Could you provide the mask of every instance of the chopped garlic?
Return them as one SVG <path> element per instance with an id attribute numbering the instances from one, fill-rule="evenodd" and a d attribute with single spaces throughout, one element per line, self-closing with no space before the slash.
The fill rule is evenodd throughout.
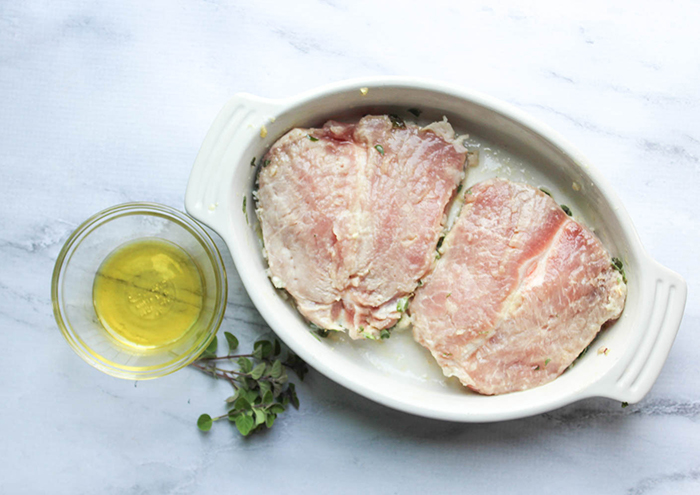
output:
<path id="1" fill-rule="evenodd" d="M 576 182 L 573 182 L 572 185 L 572 189 L 575 191 L 579 191 L 581 190 L 581 186 Z"/>
<path id="2" fill-rule="evenodd" d="M 361 88 L 360 89 L 360 93 L 364 96 L 366 96 L 368 94 L 369 88 L 365 87 Z"/>
<path id="3" fill-rule="evenodd" d="M 472 168 L 477 167 L 479 163 L 479 156 L 477 151 L 468 151 L 467 154 L 467 162 L 469 167 Z"/>
<path id="4" fill-rule="evenodd" d="M 265 138 L 267 135 L 267 130 L 265 125 L 262 125 L 260 129 L 260 136 L 261 138 Z"/>

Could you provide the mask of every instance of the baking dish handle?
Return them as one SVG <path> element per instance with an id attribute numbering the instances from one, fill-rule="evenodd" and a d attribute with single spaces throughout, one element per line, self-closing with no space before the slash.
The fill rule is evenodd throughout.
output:
<path id="1" fill-rule="evenodd" d="M 234 180 L 248 180 L 252 178 L 255 169 L 249 165 L 254 155 L 253 148 L 261 149 L 260 145 L 267 144 L 267 129 L 275 119 L 282 105 L 281 101 L 267 99 L 244 93 L 235 94 L 222 108 L 205 137 L 190 174 L 185 197 L 185 208 L 192 217 L 220 233 L 230 224 L 235 205 L 227 204 L 232 198 L 230 192 Z M 240 203 L 236 210 L 240 209 Z"/>
<path id="2" fill-rule="evenodd" d="M 640 339 L 628 349 L 616 365 L 594 386 L 593 395 L 605 397 L 630 403 L 635 403 L 641 400 L 650 390 L 659 375 L 677 334 L 683 314 L 687 296 L 687 285 L 681 276 L 650 259 L 648 266 L 650 279 L 655 285 L 654 290 L 648 292 L 647 300 L 640 305 L 644 312 L 641 320 L 646 326 Z"/>

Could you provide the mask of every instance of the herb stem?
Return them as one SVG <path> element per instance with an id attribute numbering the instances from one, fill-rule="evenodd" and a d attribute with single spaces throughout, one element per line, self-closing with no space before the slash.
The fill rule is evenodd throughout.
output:
<path id="1" fill-rule="evenodd" d="M 228 370 L 223 370 L 219 368 L 213 367 L 207 367 L 200 365 L 197 363 L 193 363 L 190 365 L 208 374 L 213 374 L 215 377 L 225 379 L 231 383 L 234 389 L 238 390 L 239 386 L 235 383 L 237 378 L 232 377 L 227 374 Z"/>
<path id="2" fill-rule="evenodd" d="M 255 357 L 254 354 L 237 354 L 235 355 L 230 355 L 215 357 L 210 357 L 200 358 L 200 361 L 212 361 L 217 360 L 232 359 L 244 357 L 248 358 Z"/>
<path id="3" fill-rule="evenodd" d="M 193 363 L 192 366 L 201 370 L 209 373 L 214 372 L 215 376 L 227 379 L 233 383 L 232 379 L 233 380 L 237 380 L 237 378 L 234 378 L 228 375 L 231 374 L 241 377 L 251 377 L 252 379 L 251 373 L 246 373 L 233 370 L 229 370 L 217 367 L 210 367 L 202 366 L 196 363 Z M 272 377 L 262 377 L 257 380 L 267 381 L 271 383 L 275 381 Z M 291 366 L 285 363 L 284 365 L 293 369 Z M 235 385 L 234 383 L 234 387 L 239 388 Z"/>

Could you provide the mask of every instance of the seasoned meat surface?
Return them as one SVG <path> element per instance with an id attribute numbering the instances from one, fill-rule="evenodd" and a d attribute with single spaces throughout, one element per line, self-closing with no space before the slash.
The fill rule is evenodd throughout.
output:
<path id="1" fill-rule="evenodd" d="M 463 210 L 441 246 L 442 256 L 434 271 L 417 291 L 410 308 L 416 341 L 429 349 L 447 376 L 456 376 L 465 385 L 483 394 L 498 394 L 527 389 L 550 382 L 562 373 L 594 338 L 604 323 L 621 315 L 626 297 L 626 286 L 620 274 L 612 268 L 610 256 L 596 236 L 571 218 L 548 196 L 532 186 L 494 178 L 476 185 L 467 192 Z"/>
<path id="2" fill-rule="evenodd" d="M 393 326 L 402 315 L 397 309 L 397 301 L 415 290 L 418 282 L 433 266 L 437 241 L 442 231 L 445 210 L 463 176 L 466 149 L 454 140 L 454 132 L 447 122 L 435 123 L 423 128 L 381 116 L 366 116 L 355 125 L 329 121 L 321 129 L 294 129 L 277 141 L 267 154 L 258 178 L 257 206 L 272 282 L 292 294 L 299 311 L 311 322 L 324 329 L 345 330 L 354 338 L 376 338 L 381 330 Z"/>

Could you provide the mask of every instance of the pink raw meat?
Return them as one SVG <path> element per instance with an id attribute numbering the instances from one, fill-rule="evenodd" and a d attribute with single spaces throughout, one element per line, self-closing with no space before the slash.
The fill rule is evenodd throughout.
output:
<path id="1" fill-rule="evenodd" d="M 433 266 L 437 241 L 442 231 L 445 210 L 463 176 L 466 150 L 456 141 L 451 125 L 443 122 L 424 127 L 398 122 L 385 116 L 366 116 L 355 125 L 329 121 L 320 129 L 294 129 L 277 141 L 267 154 L 258 179 L 257 206 L 271 277 L 274 284 L 287 290 L 293 297 L 300 312 L 311 322 L 324 329 L 348 331 L 352 338 L 377 338 L 381 330 L 393 326 L 402 315 L 397 309 L 397 300 L 414 292 L 418 282 Z"/>
<path id="2" fill-rule="evenodd" d="M 443 255 L 434 271 L 418 290 L 410 308 L 416 341 L 429 349 L 447 376 L 456 376 L 465 385 L 483 394 L 498 394 L 527 389 L 550 382 L 562 373 L 594 338 L 606 321 L 619 318 L 624 306 L 627 288 L 621 276 L 612 266 L 610 256 L 601 243 L 589 230 L 566 215 L 550 197 L 531 186 L 495 178 L 473 186 L 466 196 L 465 206 L 442 246 Z"/>

